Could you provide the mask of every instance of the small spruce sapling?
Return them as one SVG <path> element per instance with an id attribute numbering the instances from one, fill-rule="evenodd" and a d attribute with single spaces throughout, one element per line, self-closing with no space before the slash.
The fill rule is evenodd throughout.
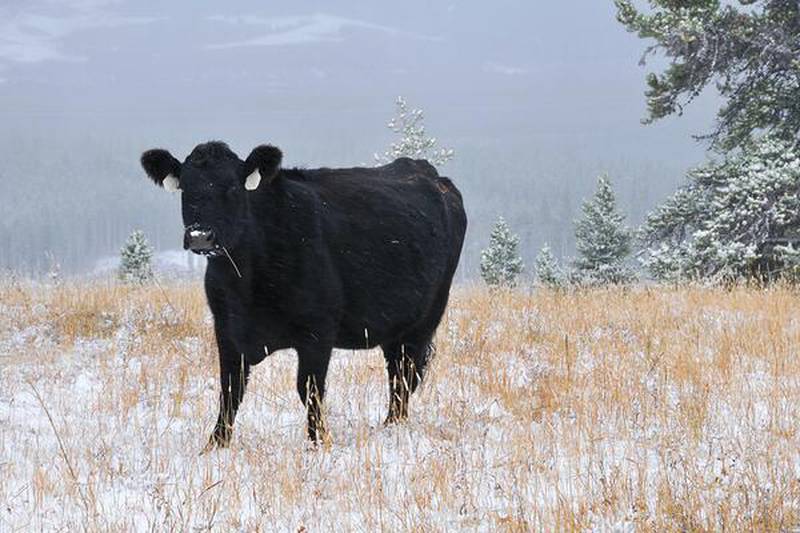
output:
<path id="1" fill-rule="evenodd" d="M 538 254 L 535 263 L 535 268 L 537 280 L 540 285 L 553 289 L 560 288 L 563 284 L 561 269 L 548 244 L 546 242 Z"/>
<path id="2" fill-rule="evenodd" d="M 149 244 L 143 232 L 139 230 L 135 230 L 129 236 L 121 250 L 121 260 L 119 272 L 119 277 L 123 282 L 130 283 L 145 283 L 153 280 L 153 275 L 151 263 L 153 254 L 153 250 Z"/>
<path id="3" fill-rule="evenodd" d="M 571 276 L 573 281 L 580 284 L 591 285 L 624 284 L 634 280 L 635 274 L 628 264 L 628 259 L 631 252 L 631 232 L 624 225 L 624 216 L 617 208 L 615 195 L 608 176 L 601 176 L 598 181 L 598 188 L 594 196 L 582 205 L 583 216 L 575 224 L 576 245 L 578 257 L 574 262 L 575 269 Z"/>
<path id="4" fill-rule="evenodd" d="M 425 159 L 435 166 L 442 166 L 454 157 L 454 150 L 446 148 L 437 148 L 438 140 L 434 137 L 429 137 L 426 131 L 424 123 L 424 112 L 420 109 L 409 109 L 407 101 L 400 95 L 396 101 L 396 114 L 387 125 L 391 130 L 400 136 L 399 140 L 390 144 L 390 148 L 382 154 L 375 154 L 374 156 L 377 166 L 389 163 L 400 157 L 407 157 L 415 159 Z"/>
<path id="5" fill-rule="evenodd" d="M 503 217 L 498 217 L 490 236 L 489 246 L 481 252 L 480 270 L 482 277 L 489 287 L 507 287 L 512 288 L 516 286 L 518 277 L 524 269 L 522 260 L 518 253 L 519 237 L 512 233 L 510 228 Z"/>

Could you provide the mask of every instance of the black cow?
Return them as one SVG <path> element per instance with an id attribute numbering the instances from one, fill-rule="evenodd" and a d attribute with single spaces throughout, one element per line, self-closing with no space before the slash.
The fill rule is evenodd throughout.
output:
<path id="1" fill-rule="evenodd" d="M 317 441 L 326 434 L 320 410 L 332 347 L 352 349 L 383 347 L 391 387 L 387 423 L 407 418 L 409 399 L 422 378 L 432 350 L 432 338 L 445 309 L 454 272 L 458 264 L 467 222 L 460 193 L 448 178 L 441 177 L 427 161 L 402 158 L 379 168 L 317 169 L 281 169 L 282 151 L 270 145 L 259 146 L 243 161 L 221 141 L 198 144 L 183 164 L 162 148 L 144 152 L 140 162 L 151 180 L 165 188 L 182 192 L 182 209 L 185 228 L 184 248 L 209 256 L 204 288 L 212 312 L 219 353 L 221 381 L 220 413 L 208 447 L 226 446 L 230 441 L 234 419 L 246 387 L 251 366 L 260 362 L 272 351 L 294 347 L 298 354 L 297 390 L 306 407 L 309 439 Z"/>

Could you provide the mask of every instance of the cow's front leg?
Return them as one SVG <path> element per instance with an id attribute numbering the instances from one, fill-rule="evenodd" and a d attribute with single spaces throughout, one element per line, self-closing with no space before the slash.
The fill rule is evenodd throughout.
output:
<path id="1" fill-rule="evenodd" d="M 323 417 L 322 407 L 325 391 L 325 383 L 332 347 L 315 345 L 302 348 L 298 348 L 298 360 L 297 391 L 307 411 L 307 426 L 308 438 L 315 443 L 327 440 L 328 436 Z"/>
<path id="2" fill-rule="evenodd" d="M 217 447 L 227 447 L 231 439 L 235 417 L 245 392 L 250 372 L 250 365 L 241 354 L 237 353 L 225 336 L 218 331 L 217 336 L 219 350 L 220 378 L 221 389 L 219 399 L 219 413 L 216 425 L 204 452 Z"/>

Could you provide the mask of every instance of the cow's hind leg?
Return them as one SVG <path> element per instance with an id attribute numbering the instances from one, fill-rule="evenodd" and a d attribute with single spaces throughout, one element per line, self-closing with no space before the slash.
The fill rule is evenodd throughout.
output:
<path id="1" fill-rule="evenodd" d="M 307 411 L 307 424 L 308 438 L 315 443 L 325 440 L 327 436 L 322 410 L 322 403 L 324 399 L 326 376 L 331 355 L 331 347 L 312 346 L 297 349 L 298 355 L 297 391 Z"/>
<path id="2" fill-rule="evenodd" d="M 403 420 L 408 417 L 408 404 L 411 396 L 423 379 L 428 362 L 432 355 L 434 350 L 432 342 L 433 333 L 405 335 L 402 340 L 389 343 L 382 346 L 386 362 L 389 381 L 389 409 L 385 424 L 389 424 Z"/>

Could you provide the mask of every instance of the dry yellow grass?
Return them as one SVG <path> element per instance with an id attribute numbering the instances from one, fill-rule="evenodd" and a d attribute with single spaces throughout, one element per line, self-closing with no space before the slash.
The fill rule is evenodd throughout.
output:
<path id="1" fill-rule="evenodd" d="M 276 354 L 256 367 L 230 450 L 198 457 L 216 415 L 216 358 L 208 313 L 199 285 L 133 288 L 111 284 L 48 286 L 5 281 L 0 289 L 0 530 L 302 530 L 529 530 L 786 531 L 800 526 L 800 321 L 800 294 L 790 289 L 643 288 L 559 293 L 549 291 L 492 293 L 472 288 L 456 288 L 437 337 L 438 352 L 422 390 L 413 398 L 411 421 L 391 429 L 379 426 L 387 407 L 387 384 L 381 352 L 336 352 L 331 366 L 327 412 L 334 445 L 315 451 L 304 446 L 303 411 L 294 391 L 295 358 L 290 352 Z"/>

